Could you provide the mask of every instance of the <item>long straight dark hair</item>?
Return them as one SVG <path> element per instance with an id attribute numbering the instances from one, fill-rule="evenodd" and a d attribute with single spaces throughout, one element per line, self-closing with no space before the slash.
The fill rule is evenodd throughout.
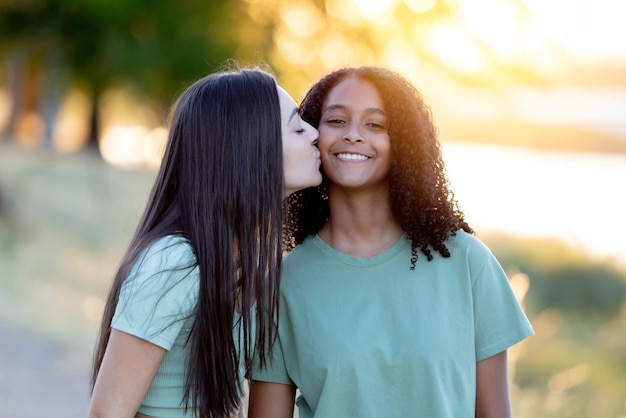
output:
<path id="1" fill-rule="evenodd" d="M 116 309 L 122 284 L 143 251 L 156 240 L 167 235 L 179 235 L 188 240 L 194 252 L 199 273 L 199 293 L 195 319 L 187 345 L 190 351 L 183 404 L 196 410 L 199 417 L 227 417 L 237 410 L 243 389 L 237 374 L 241 354 L 248 371 L 255 343 L 252 339 L 253 318 L 256 314 L 257 345 L 262 363 L 271 349 L 276 330 L 273 319 L 277 316 L 278 286 L 281 268 L 281 211 L 284 185 L 282 159 L 281 117 L 276 81 L 272 75 L 261 69 L 241 69 L 213 74 L 199 80 L 182 93 L 173 109 L 167 146 L 144 212 L 115 277 L 106 303 L 95 353 L 91 383 L 93 389 L 111 333 L 111 322 Z M 240 355 L 232 333 L 236 309 L 241 311 L 240 329 L 244 336 Z"/>

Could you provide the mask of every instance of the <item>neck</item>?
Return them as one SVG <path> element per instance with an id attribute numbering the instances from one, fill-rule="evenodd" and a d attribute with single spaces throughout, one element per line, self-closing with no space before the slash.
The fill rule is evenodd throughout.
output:
<path id="1" fill-rule="evenodd" d="M 329 201 L 330 215 L 329 220 L 319 232 L 320 237 L 333 248 L 348 255 L 359 257 L 371 257 L 389 249 L 399 240 L 403 232 L 398 221 L 394 218 L 389 201 L 388 187 L 373 191 L 350 191 L 329 187 Z"/>

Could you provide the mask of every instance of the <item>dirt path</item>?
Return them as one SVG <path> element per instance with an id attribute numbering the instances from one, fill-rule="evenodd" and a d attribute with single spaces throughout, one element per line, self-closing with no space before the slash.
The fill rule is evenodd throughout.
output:
<path id="1" fill-rule="evenodd" d="M 87 416 L 88 396 L 88 364 L 83 360 L 75 361 L 75 354 L 71 348 L 53 340 L 18 329 L 9 324 L 0 323 L 0 418 L 83 418 Z"/>

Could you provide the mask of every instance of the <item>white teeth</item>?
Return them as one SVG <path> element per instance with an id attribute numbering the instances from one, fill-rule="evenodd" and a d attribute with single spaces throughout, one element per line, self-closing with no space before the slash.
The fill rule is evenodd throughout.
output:
<path id="1" fill-rule="evenodd" d="M 339 153 L 338 155 L 337 153 L 337 157 L 341 159 L 351 160 L 355 160 L 360 161 L 368 159 L 368 157 L 360 154 L 343 153 Z"/>

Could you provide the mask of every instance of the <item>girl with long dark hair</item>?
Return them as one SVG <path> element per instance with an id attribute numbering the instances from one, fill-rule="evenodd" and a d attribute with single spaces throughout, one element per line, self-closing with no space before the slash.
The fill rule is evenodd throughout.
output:
<path id="1" fill-rule="evenodd" d="M 300 118 L 297 105 L 268 72 L 258 69 L 243 69 L 212 74 L 195 82 L 178 99 L 173 110 L 166 150 L 144 212 L 115 277 L 106 304 L 96 348 L 92 377 L 91 417 L 229 417 L 238 413 L 243 392 L 243 376 L 250 367 L 253 349 L 257 346 L 263 355 L 268 354 L 276 334 L 275 325 L 279 277 L 281 272 L 283 199 L 296 190 L 320 184 L 319 153 L 315 145 L 319 132 Z"/>

